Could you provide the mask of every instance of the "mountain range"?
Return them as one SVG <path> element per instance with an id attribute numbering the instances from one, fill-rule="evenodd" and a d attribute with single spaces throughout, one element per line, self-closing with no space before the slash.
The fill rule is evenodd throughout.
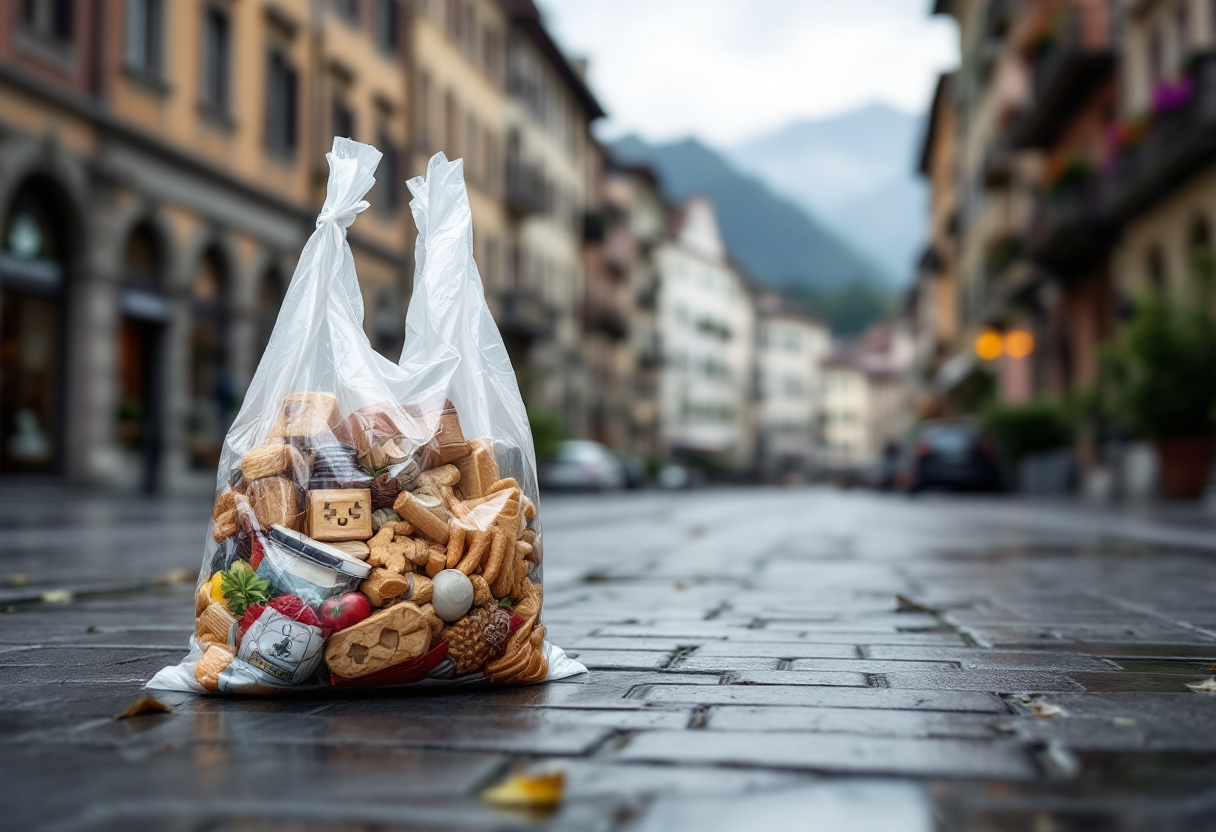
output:
<path id="1" fill-rule="evenodd" d="M 780 290 L 805 288 L 834 289 L 853 282 L 885 283 L 881 268 L 857 252 L 790 199 L 777 194 L 755 177 L 742 172 L 722 155 L 694 138 L 663 144 L 651 144 L 632 134 L 610 144 L 612 156 L 625 163 L 645 163 L 656 170 L 664 196 L 675 204 L 695 194 L 705 194 L 713 200 L 727 248 L 754 282 Z"/>
<path id="2" fill-rule="evenodd" d="M 873 104 L 832 118 L 795 122 L 727 149 L 726 156 L 740 170 L 755 176 L 779 194 L 789 198 L 858 251 L 878 264 L 896 285 L 905 285 L 911 278 L 914 258 L 923 240 L 927 188 L 915 175 L 916 155 L 923 128 L 922 118 L 881 104 Z"/>

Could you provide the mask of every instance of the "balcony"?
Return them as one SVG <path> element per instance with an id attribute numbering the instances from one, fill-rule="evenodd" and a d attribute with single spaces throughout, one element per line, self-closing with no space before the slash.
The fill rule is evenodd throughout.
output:
<path id="1" fill-rule="evenodd" d="M 1144 138 L 1137 147 L 1121 154 L 1116 165 L 1109 195 L 1111 212 L 1124 219 L 1146 210 L 1192 177 L 1200 169 L 1216 160 L 1216 53 L 1209 53 L 1195 60 L 1192 73 L 1193 89 L 1190 99 L 1184 105 L 1155 116 Z"/>
<path id="2" fill-rule="evenodd" d="M 507 165 L 505 201 L 507 210 L 518 217 L 534 214 L 543 213 L 546 207 L 544 178 L 539 167 L 512 162 Z"/>
<path id="3" fill-rule="evenodd" d="M 621 341 L 628 336 L 630 315 L 628 290 L 625 286 L 599 278 L 589 277 L 586 294 L 581 309 L 582 323 L 588 330 L 601 333 L 613 340 Z"/>
<path id="4" fill-rule="evenodd" d="M 1116 65 L 1115 54 L 1107 37 L 1098 45 L 1085 37 L 1084 19 L 1079 9 L 1074 8 L 1047 37 L 1035 65 L 1031 99 L 1019 118 L 1015 130 L 1015 143 L 1018 148 L 1044 148 L 1054 143 L 1063 128 L 1089 95 L 1113 75 Z"/>
<path id="5" fill-rule="evenodd" d="M 1036 206 L 1028 238 L 1028 252 L 1032 260 L 1045 268 L 1058 272 L 1080 269 L 1097 262 L 1110 251 L 1116 239 L 1116 227 L 1104 198 L 1104 180 L 1097 176 L 1091 176 L 1085 180 L 1044 195 Z"/>
<path id="6" fill-rule="evenodd" d="M 636 303 L 637 307 L 653 311 L 657 309 L 661 285 L 657 275 L 649 283 L 639 290 L 636 299 Z"/>
<path id="7" fill-rule="evenodd" d="M 500 296 L 500 311 L 496 321 L 504 338 L 529 343 L 549 336 L 553 328 L 552 314 L 537 292 L 525 289 L 503 292 Z"/>
<path id="8" fill-rule="evenodd" d="M 1014 155 L 1015 151 L 1013 147 L 1009 132 L 1006 130 L 999 133 L 991 142 L 985 152 L 981 170 L 982 180 L 984 187 L 990 189 L 1002 189 L 1008 187 L 1012 180 Z"/>

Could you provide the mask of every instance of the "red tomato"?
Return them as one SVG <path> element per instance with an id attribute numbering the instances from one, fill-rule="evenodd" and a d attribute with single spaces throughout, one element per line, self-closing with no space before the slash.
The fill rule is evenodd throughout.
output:
<path id="1" fill-rule="evenodd" d="M 341 595 L 328 598 L 322 604 L 320 610 L 322 625 L 336 631 L 342 630 L 354 625 L 367 618 L 371 615 L 371 606 L 367 597 L 358 592 L 348 592 Z"/>

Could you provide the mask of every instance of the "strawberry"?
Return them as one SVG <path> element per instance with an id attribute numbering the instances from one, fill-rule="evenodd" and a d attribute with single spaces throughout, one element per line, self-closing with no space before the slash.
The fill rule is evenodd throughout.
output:
<path id="1" fill-rule="evenodd" d="M 254 604 L 247 607 L 238 625 L 238 641 L 243 638 L 244 634 L 262 614 L 268 607 L 274 609 L 285 617 L 305 625 L 316 627 L 322 630 L 324 637 L 328 637 L 331 628 L 326 627 L 308 604 L 295 594 L 285 594 L 277 597 L 266 604 Z"/>

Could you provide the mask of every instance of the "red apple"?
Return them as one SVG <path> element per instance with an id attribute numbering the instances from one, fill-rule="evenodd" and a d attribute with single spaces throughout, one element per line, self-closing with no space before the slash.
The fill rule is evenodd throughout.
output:
<path id="1" fill-rule="evenodd" d="M 343 630 L 371 616 L 371 606 L 369 600 L 361 593 L 352 591 L 326 599 L 322 604 L 320 610 L 322 625 L 335 631 Z"/>

